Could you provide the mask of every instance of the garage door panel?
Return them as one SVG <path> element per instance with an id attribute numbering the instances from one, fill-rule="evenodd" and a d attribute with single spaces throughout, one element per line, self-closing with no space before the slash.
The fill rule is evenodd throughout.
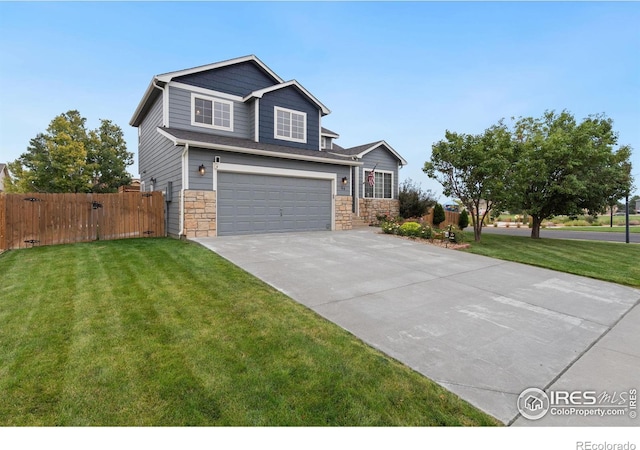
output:
<path id="1" fill-rule="evenodd" d="M 331 182 L 327 180 L 311 179 L 277 176 L 218 172 L 218 235 L 225 235 L 296 231 L 306 231 L 331 229 Z"/>

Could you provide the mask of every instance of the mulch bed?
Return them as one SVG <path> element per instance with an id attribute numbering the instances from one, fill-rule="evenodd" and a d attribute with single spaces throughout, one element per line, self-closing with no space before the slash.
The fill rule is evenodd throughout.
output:
<path id="1" fill-rule="evenodd" d="M 430 245 L 433 245 L 438 247 L 456 250 L 471 248 L 469 243 L 453 243 L 446 240 L 434 239 L 432 240 L 412 237 L 395 235 L 396 234 L 390 234 L 388 235 L 407 240 L 415 241 Z M 380 232 L 381 235 L 386 233 Z"/>

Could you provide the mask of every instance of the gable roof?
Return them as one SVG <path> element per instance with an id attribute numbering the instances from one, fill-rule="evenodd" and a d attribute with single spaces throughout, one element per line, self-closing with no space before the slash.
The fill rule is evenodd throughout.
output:
<path id="1" fill-rule="evenodd" d="M 321 135 L 329 137 L 338 138 L 339 138 L 339 134 L 328 129 L 324 127 L 321 127 Z"/>
<path id="2" fill-rule="evenodd" d="M 237 58 L 167 73 L 156 75 L 153 77 L 134 113 L 129 123 L 132 126 L 139 126 L 143 118 L 153 101 L 160 95 L 159 91 L 167 84 L 175 78 L 215 69 L 221 68 L 246 62 L 253 62 L 270 77 L 272 78 L 275 84 L 271 86 L 252 92 L 243 98 L 244 103 L 253 98 L 260 98 L 266 93 L 291 86 L 293 86 L 297 89 L 321 110 L 323 115 L 328 115 L 331 111 L 299 83 L 295 80 L 291 80 L 286 82 L 274 72 L 256 56 L 254 54 Z"/>
<path id="3" fill-rule="evenodd" d="M 314 96 L 308 91 L 296 80 L 292 80 L 287 82 L 278 84 L 271 86 L 258 90 L 252 92 L 243 98 L 244 103 L 245 102 L 253 98 L 261 98 L 264 94 L 288 87 L 292 86 L 296 88 L 322 111 L 322 115 L 328 115 L 331 111 Z"/>
<path id="4" fill-rule="evenodd" d="M 245 62 L 253 61 L 277 83 L 284 83 L 284 80 L 281 78 L 267 66 L 256 56 L 254 54 L 209 64 L 167 73 L 161 74 L 154 77 L 159 81 L 167 83 L 174 78 L 191 74 L 220 68 Z"/>
<path id="5" fill-rule="evenodd" d="M 224 136 L 173 128 L 158 127 L 157 131 L 176 145 L 186 145 L 196 147 L 223 150 L 238 153 L 242 153 L 289 159 L 309 161 L 352 166 L 359 166 L 363 163 L 355 161 L 352 157 L 334 154 L 322 151 L 304 149 L 293 147 L 262 143 L 243 138 Z"/>
<path id="6" fill-rule="evenodd" d="M 361 158 L 368 153 L 380 147 L 384 147 L 397 158 L 400 162 L 403 167 L 408 164 L 406 160 L 394 149 L 393 149 L 386 141 L 382 140 L 358 146 L 345 149 L 341 147 L 336 148 L 335 143 L 333 148 L 332 153 L 343 155 L 352 156 L 359 158 Z"/>

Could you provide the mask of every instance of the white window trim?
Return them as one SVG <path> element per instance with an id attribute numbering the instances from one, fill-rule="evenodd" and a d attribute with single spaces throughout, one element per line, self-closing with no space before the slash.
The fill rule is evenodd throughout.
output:
<path id="1" fill-rule="evenodd" d="M 191 125 L 194 126 L 227 131 L 233 131 L 234 125 L 234 105 L 232 101 L 225 100 L 191 92 Z M 212 102 L 212 124 L 199 123 L 195 121 L 195 100 L 196 98 Z M 226 127 L 214 125 L 215 121 L 215 102 L 230 105 L 230 126 Z"/>
<path id="2" fill-rule="evenodd" d="M 388 200 L 395 199 L 395 195 L 394 188 L 395 184 L 394 179 L 394 172 L 392 171 L 376 169 L 375 172 L 378 173 L 382 173 L 391 174 L 391 197 L 387 198 L 388 197 L 375 197 L 375 185 L 373 191 L 374 197 L 366 197 L 366 186 L 368 183 L 366 172 L 369 171 L 369 172 L 373 170 L 373 168 L 363 168 L 362 173 L 362 179 L 364 180 L 362 184 L 362 198 L 373 199 L 377 199 Z"/>
<path id="3" fill-rule="evenodd" d="M 303 143 L 307 143 L 307 113 L 290 109 L 274 106 L 274 139 L 284 140 L 294 142 Z M 304 120 L 303 135 L 304 135 L 303 139 L 299 139 L 291 137 L 281 136 L 277 134 L 278 117 L 278 111 L 289 112 L 287 113 L 293 114 L 302 115 Z M 290 131 L 291 129 L 291 123 L 290 125 Z"/>

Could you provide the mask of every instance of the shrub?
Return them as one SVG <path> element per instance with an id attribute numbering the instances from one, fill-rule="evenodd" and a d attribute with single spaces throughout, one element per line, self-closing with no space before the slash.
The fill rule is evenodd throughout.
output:
<path id="1" fill-rule="evenodd" d="M 434 207 L 434 211 L 433 218 L 432 220 L 435 227 L 438 228 L 440 224 L 446 220 L 446 218 L 444 210 L 442 206 L 438 202 Z"/>
<path id="2" fill-rule="evenodd" d="M 381 228 L 384 234 L 398 234 L 398 231 L 400 226 L 396 223 L 392 221 L 386 221 L 381 223 Z"/>
<path id="3" fill-rule="evenodd" d="M 564 223 L 564 225 L 568 227 L 571 226 L 589 226 L 589 222 L 585 220 L 572 220 Z"/>
<path id="4" fill-rule="evenodd" d="M 407 222 L 402 225 L 399 228 L 398 234 L 403 236 L 416 237 L 420 237 L 422 230 L 421 224 L 414 222 Z"/>
<path id="5" fill-rule="evenodd" d="M 433 229 L 429 226 L 424 224 L 421 228 L 420 237 L 424 239 L 432 239 L 433 237 Z"/>
<path id="6" fill-rule="evenodd" d="M 399 187 L 398 197 L 399 203 L 399 210 L 400 216 L 404 218 L 417 217 L 422 217 L 430 207 L 436 203 L 433 192 L 429 190 L 422 190 L 421 186 L 410 179 L 406 179 Z"/>
<path id="7" fill-rule="evenodd" d="M 460 214 L 458 222 L 458 225 L 461 230 L 464 230 L 469 224 L 469 216 L 466 210 L 463 210 Z"/>

